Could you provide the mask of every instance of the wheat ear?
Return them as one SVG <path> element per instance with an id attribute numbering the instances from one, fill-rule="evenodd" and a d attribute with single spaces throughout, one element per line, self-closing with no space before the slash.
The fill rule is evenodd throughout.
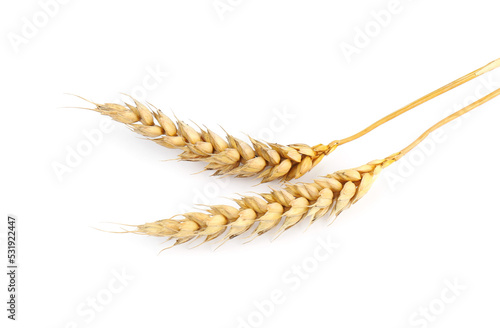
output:
<path id="1" fill-rule="evenodd" d="M 226 140 L 209 129 L 196 130 L 187 124 L 179 120 L 175 122 L 160 110 L 133 99 L 134 105 L 126 103 L 123 105 L 111 103 L 102 104 L 91 102 L 96 107 L 91 109 L 126 125 L 136 132 L 164 147 L 184 150 L 179 156 L 179 160 L 190 161 L 199 161 L 207 163 L 205 170 L 215 170 L 214 175 L 233 175 L 239 177 L 256 177 L 266 182 L 278 179 L 285 181 L 301 177 L 339 146 L 354 140 L 368 133 L 377 127 L 414 108 L 495 68 L 500 66 L 500 58 L 438 89 L 379 120 L 363 130 L 349 137 L 333 141 L 326 145 L 320 144 L 313 146 L 302 144 L 283 145 L 255 140 L 249 136 L 250 144 L 227 134 Z"/>
<path id="2" fill-rule="evenodd" d="M 279 225 L 278 235 L 295 225 L 305 218 L 309 216 L 312 224 L 316 219 L 329 214 L 335 218 L 344 210 L 361 199 L 368 191 L 377 177 L 383 169 L 401 158 L 428 136 L 433 131 L 499 95 L 500 89 L 497 90 L 442 120 L 434 125 L 413 142 L 402 150 L 382 160 L 377 160 L 353 169 L 339 171 L 310 183 L 291 184 L 280 190 L 273 190 L 268 193 L 263 193 L 258 196 L 245 196 L 235 200 L 237 207 L 226 205 L 211 205 L 206 212 L 193 212 L 179 215 L 180 219 L 167 219 L 136 226 L 136 230 L 131 233 L 161 237 L 167 237 L 175 240 L 174 246 L 199 238 L 204 238 L 203 243 L 224 235 L 222 243 L 254 228 L 249 237 L 254 237 L 264 234 Z"/>
<path id="3" fill-rule="evenodd" d="M 160 110 L 153 107 L 153 109 L 132 98 L 134 105 L 125 102 L 125 106 L 111 103 L 100 104 L 92 102 L 95 106 L 93 110 L 125 124 L 134 131 L 164 147 L 183 150 L 178 156 L 179 160 L 188 161 L 199 161 L 207 163 L 204 169 L 216 171 L 212 175 L 233 175 L 237 177 L 260 177 L 263 183 L 277 179 L 288 180 L 300 177 L 321 161 L 323 157 L 335 149 L 337 145 L 333 143 L 326 145 L 319 144 L 313 147 L 303 144 L 282 145 L 260 141 L 249 137 L 251 145 L 227 133 L 226 140 L 209 129 L 200 128 L 196 130 L 184 122 L 176 119 L 176 123 Z"/>

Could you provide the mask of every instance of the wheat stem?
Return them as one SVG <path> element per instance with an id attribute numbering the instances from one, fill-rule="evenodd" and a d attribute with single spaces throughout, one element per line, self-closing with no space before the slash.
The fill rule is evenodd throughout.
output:
<path id="1" fill-rule="evenodd" d="M 500 88 L 478 100 L 458 111 L 448 116 L 432 126 L 422 134 L 414 141 L 406 147 L 399 152 L 394 158 L 396 161 L 405 155 L 414 148 L 420 143 L 431 133 L 448 123 L 458 118 L 485 103 L 500 95 Z"/>
<path id="2" fill-rule="evenodd" d="M 496 60 L 442 87 L 422 97 L 398 110 L 388 115 L 369 126 L 363 130 L 351 136 L 334 142 L 338 145 L 341 145 L 357 139 L 373 130 L 383 124 L 418 106 L 457 87 L 500 66 L 500 58 Z"/>

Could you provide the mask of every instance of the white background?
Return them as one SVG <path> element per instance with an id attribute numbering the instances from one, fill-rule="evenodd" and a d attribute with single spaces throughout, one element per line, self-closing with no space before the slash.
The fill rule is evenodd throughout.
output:
<path id="1" fill-rule="evenodd" d="M 385 170 L 369 194 L 328 227 L 326 217 L 304 233 L 306 222 L 291 229 L 271 244 L 272 232 L 248 244 L 238 237 L 214 252 L 216 242 L 191 250 L 185 244 L 158 255 L 163 239 L 100 232 L 92 228 L 117 229 L 104 221 L 139 224 L 172 216 L 200 202 L 225 203 L 236 193 L 266 190 L 267 186 L 253 187 L 254 181 L 211 178 L 197 163 L 164 162 L 179 154 L 137 137 L 120 124 L 90 111 L 65 107 L 85 106 L 85 102 L 64 93 L 75 93 L 99 102 L 115 101 L 123 93 L 144 91 L 143 98 L 186 121 L 191 120 L 222 133 L 220 126 L 241 139 L 247 134 L 283 143 L 324 143 L 353 134 L 382 116 L 500 56 L 498 5 L 492 1 L 401 1 L 382 25 L 373 14 L 392 8 L 389 1 L 291 1 L 221 0 L 231 9 L 221 14 L 211 1 L 70 1 L 51 8 L 52 16 L 46 21 L 39 1 L 2 2 L 0 13 L 2 43 L 1 72 L 1 214 L 2 263 L 6 263 L 5 234 L 7 213 L 18 217 L 19 288 L 18 321 L 6 320 L 7 275 L 1 274 L 2 321 L 13 327 L 415 327 L 444 327 L 499 326 L 500 296 L 498 185 L 500 98 L 492 101 L 456 123 L 445 128 L 407 158 Z M 339 148 L 300 181 L 391 155 L 408 144 L 430 125 L 475 98 L 476 89 L 482 94 L 500 85 L 500 70 L 474 81 L 408 113 L 359 140 Z M 72 169 L 58 178 L 53 165 L 67 165 L 67 155 L 79 147 L 104 121 L 112 127 Z M 315 259 L 315 249 L 331 240 L 339 246 L 330 254 Z M 357 47 L 354 42 L 367 27 L 372 35 Z M 308 276 L 300 278 L 290 271 L 293 266 L 309 270 Z M 350 43 L 357 52 L 347 57 L 340 48 Z M 268 305 L 272 294 L 281 292 L 280 304 Z M 430 307 L 431 319 L 423 319 L 417 311 Z M 36 20 L 36 31 L 25 26 Z M 456 283 L 461 287 L 453 292 L 449 286 Z M 162 72 L 152 79 L 151 70 Z M 114 276 L 125 274 L 122 283 Z M 97 298 L 96 310 L 89 304 Z"/>

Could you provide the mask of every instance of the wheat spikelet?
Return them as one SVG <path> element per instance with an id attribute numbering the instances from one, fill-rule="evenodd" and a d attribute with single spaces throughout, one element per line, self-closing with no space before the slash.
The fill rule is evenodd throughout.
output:
<path id="1" fill-rule="evenodd" d="M 339 171 L 308 183 L 289 184 L 285 188 L 264 193 L 254 196 L 245 196 L 234 200 L 237 206 L 221 205 L 208 206 L 208 210 L 204 212 L 192 212 L 179 215 L 180 218 L 171 218 L 136 226 L 136 230 L 131 233 L 161 237 L 167 237 L 176 241 L 172 246 L 185 243 L 201 237 L 204 243 L 223 236 L 222 243 L 252 230 L 248 238 L 254 238 L 263 234 L 278 226 L 277 236 L 308 217 L 311 224 L 319 218 L 328 214 L 335 217 L 365 195 L 383 168 L 391 164 L 394 160 L 389 158 L 384 160 L 376 160 L 357 168 Z"/>
<path id="2" fill-rule="evenodd" d="M 183 150 L 183 152 L 178 156 L 180 160 L 189 161 L 198 161 L 207 163 L 204 169 L 216 171 L 213 175 L 233 175 L 237 177 L 257 177 L 266 182 L 278 179 L 285 181 L 301 177 L 316 165 L 337 146 L 336 141 L 326 145 L 319 144 L 313 147 L 303 144 L 280 145 L 256 140 L 250 137 L 250 144 L 227 134 L 225 139 L 208 129 L 201 129 L 197 130 L 176 118 L 176 123 L 160 110 L 155 108 L 151 108 L 132 98 L 134 105 L 126 103 L 122 105 L 111 103 L 100 104 L 92 102 L 95 106 L 92 110 L 108 116 L 117 121 L 126 124 L 131 130 L 164 147 Z"/>

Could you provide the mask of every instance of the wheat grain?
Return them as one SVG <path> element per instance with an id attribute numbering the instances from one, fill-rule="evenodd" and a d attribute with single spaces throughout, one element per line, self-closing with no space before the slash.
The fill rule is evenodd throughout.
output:
<path id="1" fill-rule="evenodd" d="M 315 180 L 311 183 L 288 184 L 285 188 L 253 196 L 245 196 L 235 200 L 237 207 L 226 205 L 216 205 L 208 206 L 207 212 L 193 212 L 180 215 L 180 219 L 171 218 L 136 226 L 136 230 L 127 232 L 160 237 L 167 237 L 176 241 L 171 247 L 199 238 L 204 238 L 203 243 L 224 235 L 222 243 L 228 240 L 241 235 L 254 228 L 249 237 L 254 238 L 263 234 L 278 226 L 277 236 L 309 216 L 311 223 L 328 214 L 336 218 L 350 206 L 358 201 L 368 192 L 372 185 L 383 169 L 400 159 L 410 151 L 431 133 L 442 126 L 500 95 L 500 88 L 440 121 L 427 130 L 413 142 L 402 150 L 382 160 L 376 160 L 356 168 L 338 171 L 323 178 Z"/>

